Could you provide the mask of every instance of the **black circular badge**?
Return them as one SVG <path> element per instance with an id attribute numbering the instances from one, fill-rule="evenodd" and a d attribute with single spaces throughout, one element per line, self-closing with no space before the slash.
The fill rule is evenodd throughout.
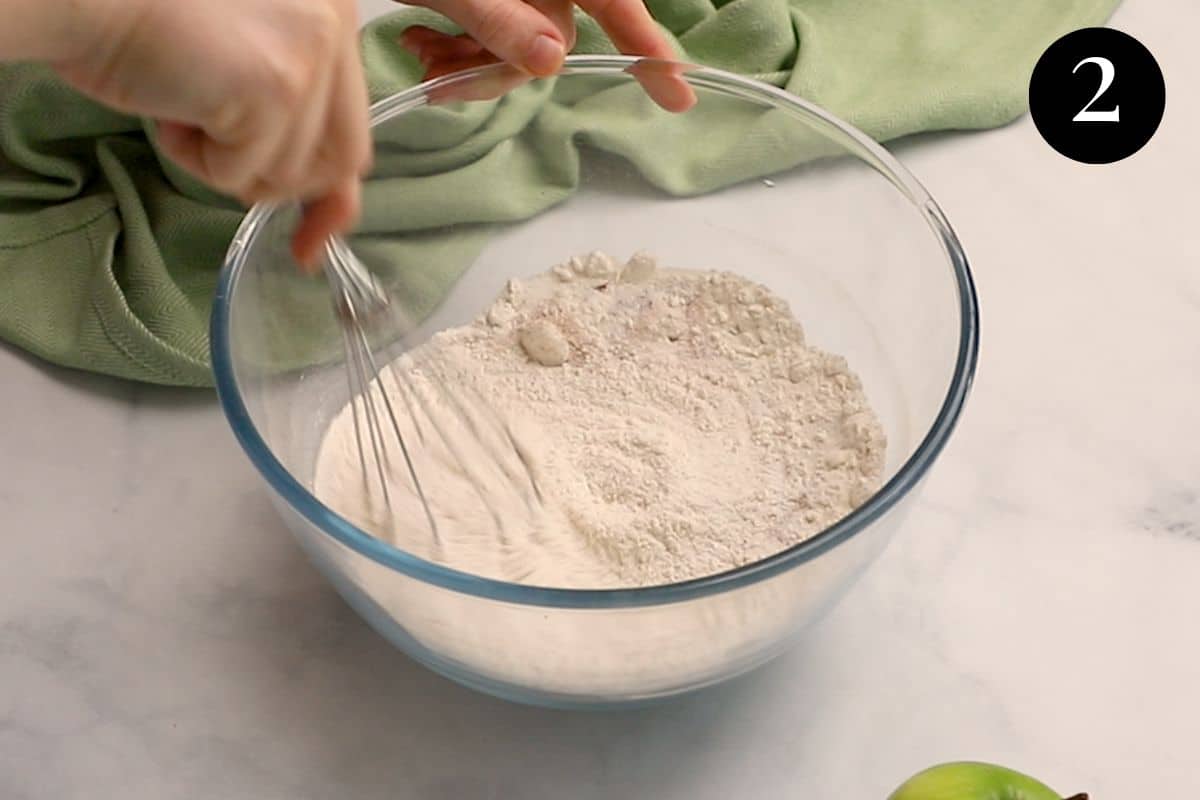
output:
<path id="1" fill-rule="evenodd" d="M 1137 40 L 1123 32 L 1108 28 L 1086 28 L 1066 34 L 1051 45 L 1043 54 L 1033 70 L 1029 90 L 1030 113 L 1039 133 L 1048 144 L 1061 154 L 1075 161 L 1092 164 L 1107 164 L 1126 158 L 1141 149 L 1157 130 L 1165 109 L 1165 87 L 1162 73 L 1152 54 Z"/>

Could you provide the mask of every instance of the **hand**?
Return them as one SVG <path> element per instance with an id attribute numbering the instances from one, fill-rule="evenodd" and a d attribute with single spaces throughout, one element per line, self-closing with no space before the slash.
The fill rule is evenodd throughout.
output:
<path id="1" fill-rule="evenodd" d="M 502 60 L 538 77 L 553 75 L 561 66 L 567 52 L 574 46 L 576 35 L 572 0 L 417 0 L 422 4 L 452 19 L 467 32 L 455 37 L 420 25 L 408 29 L 401 37 L 402 44 L 417 55 L 426 71 L 426 79 Z M 673 50 L 641 0 L 580 0 L 578 5 L 597 20 L 621 53 L 665 60 L 674 59 Z M 645 70 L 637 76 L 658 103 L 671 111 L 685 111 L 695 103 L 694 91 L 677 73 L 682 70 Z"/>
<path id="2" fill-rule="evenodd" d="M 158 142 L 164 154 L 209 185 L 247 203 L 301 199 L 307 205 L 293 240 L 293 251 L 301 264 L 312 265 L 327 237 L 352 225 L 360 209 L 360 178 L 369 167 L 371 152 L 365 82 L 359 57 L 355 0 L 91 0 L 93 17 L 87 28 L 94 33 L 51 66 L 79 90 L 119 110 L 158 120 Z"/>

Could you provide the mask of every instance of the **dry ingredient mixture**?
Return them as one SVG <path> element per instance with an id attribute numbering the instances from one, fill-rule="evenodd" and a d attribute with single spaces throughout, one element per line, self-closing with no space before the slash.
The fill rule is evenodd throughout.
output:
<path id="1" fill-rule="evenodd" d="M 786 304 L 763 287 L 731 273 L 659 269 L 653 257 L 640 252 L 623 264 L 601 252 L 572 259 L 529 281 L 513 281 L 479 320 L 441 333 L 385 371 L 382 385 L 401 417 L 420 477 L 439 524 L 438 542 L 431 535 L 401 459 L 395 459 L 390 485 L 393 512 L 390 516 L 374 481 L 364 480 L 349 406 L 333 420 L 318 459 L 314 488 L 323 501 L 375 535 L 412 552 L 467 572 L 534 585 L 570 588 L 637 587 L 691 579 L 738 567 L 793 546 L 844 516 L 879 486 L 886 451 L 883 431 L 845 359 L 810 348 Z M 514 453 L 493 422 L 506 422 L 536 478 L 543 500 L 533 503 Z"/>

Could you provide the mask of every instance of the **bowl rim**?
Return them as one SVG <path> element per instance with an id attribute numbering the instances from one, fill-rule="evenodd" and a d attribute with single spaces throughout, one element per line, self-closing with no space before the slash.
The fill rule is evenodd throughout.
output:
<path id="1" fill-rule="evenodd" d="M 230 355 L 230 299 L 241 274 L 249 247 L 275 206 L 260 203 L 247 213 L 233 238 L 220 274 L 210 322 L 210 347 L 217 393 L 227 420 L 247 456 L 275 492 L 306 520 L 341 544 L 379 564 L 419 580 L 457 592 L 520 605 L 572 608 L 625 608 L 667 604 L 728 591 L 759 582 L 810 561 L 854 537 L 888 511 L 920 482 L 944 447 L 959 418 L 972 383 L 978 358 L 979 314 L 974 283 L 963 247 L 938 205 L 913 175 L 889 152 L 864 133 L 812 103 L 769 84 L 714 68 L 677 62 L 690 84 L 729 91 L 815 118 L 855 143 L 861 156 L 913 202 L 942 244 L 955 278 L 960 316 L 960 333 L 954 371 L 945 398 L 930 429 L 892 478 L 846 517 L 792 547 L 742 567 L 682 582 L 634 588 L 592 589 L 551 588 L 513 583 L 464 572 L 421 558 L 374 537 L 324 505 L 279 462 L 257 430 L 242 399 Z M 446 75 L 389 96 L 370 106 L 372 127 L 423 103 L 431 91 L 474 79 L 513 71 L 507 65 L 489 65 Z M 622 56 L 568 56 L 559 75 L 629 73 L 632 66 L 653 60 Z"/>

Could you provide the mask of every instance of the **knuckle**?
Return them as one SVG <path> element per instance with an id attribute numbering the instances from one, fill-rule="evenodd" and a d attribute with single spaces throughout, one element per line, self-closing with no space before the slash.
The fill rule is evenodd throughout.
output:
<path id="1" fill-rule="evenodd" d="M 319 157 L 310 153 L 293 152 L 286 154 L 283 165 L 274 172 L 272 182 L 295 194 L 302 195 L 312 194 L 314 186 L 319 187 L 331 182 L 329 175 L 330 167 Z"/>
<path id="2" fill-rule="evenodd" d="M 308 196 L 319 194 L 327 190 L 336 183 L 339 173 L 337 165 L 326 158 L 318 156 L 307 165 L 307 169 L 297 176 L 294 189 L 299 193 Z"/>
<path id="3" fill-rule="evenodd" d="M 300 165 L 297 160 L 293 159 L 273 171 L 271 175 L 271 183 L 286 191 L 295 191 L 301 188 L 305 182 L 307 170 L 312 166 L 308 164 Z"/>
<path id="4" fill-rule="evenodd" d="M 299 21 L 302 28 L 300 39 L 313 54 L 325 57 L 335 53 L 342 38 L 343 22 L 341 14 L 329 3 L 312 2 L 302 6 L 304 14 Z"/>
<path id="5" fill-rule="evenodd" d="M 268 102 L 273 101 L 286 107 L 291 107 L 304 100 L 309 82 L 308 77 L 309 69 L 302 59 L 289 55 L 276 55 L 263 58 L 262 66 L 262 88 L 268 95 Z"/>
<path id="6" fill-rule="evenodd" d="M 206 115 L 207 122 L 204 128 L 216 139 L 224 141 L 238 139 L 246 129 L 250 127 L 252 115 L 244 103 L 237 98 L 231 101 L 216 103 Z"/>
<path id="7" fill-rule="evenodd" d="M 300 197 L 305 200 L 310 200 L 324 196 L 337 185 L 334 181 L 328 179 L 320 180 L 315 178 L 306 181 L 301 185 L 296 187 L 289 192 L 290 196 Z"/>
<path id="8" fill-rule="evenodd" d="M 210 167 L 209 172 L 214 188 L 228 195 L 248 199 L 252 202 L 256 202 L 262 198 L 256 195 L 255 190 L 256 183 L 254 179 L 246 176 L 246 174 L 235 169 L 227 169 L 223 167 L 214 168 Z"/>
<path id="9" fill-rule="evenodd" d="M 493 0 L 480 8 L 476 24 L 477 36 L 485 46 L 493 45 L 512 39 L 517 12 L 512 4 L 503 0 Z"/>

